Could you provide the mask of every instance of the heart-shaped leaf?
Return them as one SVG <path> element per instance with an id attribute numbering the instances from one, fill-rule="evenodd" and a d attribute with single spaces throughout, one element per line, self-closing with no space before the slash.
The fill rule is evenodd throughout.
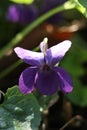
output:
<path id="1" fill-rule="evenodd" d="M 40 124 L 41 117 L 40 108 L 38 103 L 34 95 L 32 94 L 30 94 L 24 95 L 20 93 L 17 86 L 13 87 L 9 89 L 8 88 L 7 94 L 6 94 L 4 103 L 0 106 L 0 130 L 38 130 L 38 128 Z"/>

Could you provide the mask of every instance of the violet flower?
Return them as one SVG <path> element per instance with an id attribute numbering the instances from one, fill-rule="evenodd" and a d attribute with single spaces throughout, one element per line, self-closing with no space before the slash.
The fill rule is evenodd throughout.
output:
<path id="1" fill-rule="evenodd" d="M 19 22 L 25 25 L 32 22 L 34 20 L 38 17 L 38 10 L 36 6 L 32 4 L 28 6 L 29 5 L 15 4 L 11 4 L 8 8 L 6 15 L 6 18 L 10 21 L 15 22 L 13 23 Z"/>
<path id="2" fill-rule="evenodd" d="M 71 42 L 67 40 L 60 43 L 48 49 L 47 44 L 47 38 L 45 38 L 40 44 L 40 48 L 41 52 L 35 52 L 18 47 L 17 47 L 14 49 L 19 58 L 20 58 L 26 63 L 32 66 L 27 68 L 21 73 L 19 80 L 19 88 L 22 93 L 25 94 L 32 92 L 34 89 L 35 86 L 39 92 L 45 95 L 49 95 L 53 94 L 60 88 L 61 91 L 65 93 L 70 93 L 72 90 L 73 89 L 72 80 L 68 73 L 62 68 L 61 67 L 57 67 L 56 65 L 63 57 L 70 47 L 71 46 Z"/>

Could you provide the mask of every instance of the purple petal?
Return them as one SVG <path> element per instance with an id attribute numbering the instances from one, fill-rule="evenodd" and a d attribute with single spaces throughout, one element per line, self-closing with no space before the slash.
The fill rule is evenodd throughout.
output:
<path id="1" fill-rule="evenodd" d="M 32 5 L 27 6 L 29 5 L 19 5 L 20 13 L 20 22 L 24 24 L 27 24 L 31 22 L 37 18 L 38 16 L 38 12 L 39 14 L 38 10 L 34 4 L 30 4 Z"/>
<path id="2" fill-rule="evenodd" d="M 40 93 L 44 94 L 45 95 L 50 95 L 55 93 L 58 89 L 58 84 L 59 82 L 57 73 L 51 69 L 47 70 L 41 70 L 37 73 L 36 80 L 36 87 Z"/>
<path id="3" fill-rule="evenodd" d="M 41 52 L 43 52 L 44 44 L 43 40 L 40 44 L 40 48 Z"/>
<path id="4" fill-rule="evenodd" d="M 39 68 L 34 67 L 30 67 L 30 68 L 25 69 L 20 76 L 19 81 L 19 87 L 20 91 L 24 94 L 31 93 L 29 92 L 33 91 L 34 87 L 35 76 L 38 69 Z"/>
<path id="5" fill-rule="evenodd" d="M 7 19 L 10 21 L 14 22 L 18 22 L 19 20 L 19 16 L 20 18 L 19 13 L 20 15 L 19 11 L 20 13 L 18 6 L 15 4 L 11 4 L 13 5 L 10 5 L 6 14 Z"/>
<path id="6" fill-rule="evenodd" d="M 61 92 L 62 91 L 65 93 L 70 93 L 72 91 L 73 87 L 73 85 L 72 80 L 70 76 L 64 69 L 59 67 L 55 67 L 54 69 L 58 74 L 60 81 L 59 79 L 60 85 Z"/>
<path id="7" fill-rule="evenodd" d="M 54 65 L 61 60 L 67 51 L 68 51 L 71 46 L 71 41 L 66 40 L 62 42 L 46 50 L 48 51 L 45 53 L 47 53 L 47 57 L 46 57 L 48 65 L 49 64 L 53 64 Z"/>
<path id="8" fill-rule="evenodd" d="M 44 54 L 40 52 L 35 52 L 31 51 L 18 47 L 17 46 L 14 50 L 18 57 L 22 59 L 24 62 L 34 66 L 39 66 L 44 63 Z"/>

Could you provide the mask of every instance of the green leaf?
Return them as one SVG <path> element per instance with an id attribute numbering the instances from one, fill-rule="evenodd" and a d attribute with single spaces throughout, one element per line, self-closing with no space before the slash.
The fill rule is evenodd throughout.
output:
<path id="1" fill-rule="evenodd" d="M 32 4 L 34 0 L 10 0 L 10 1 L 20 4 Z"/>
<path id="2" fill-rule="evenodd" d="M 76 9 L 80 12 L 86 17 L 87 17 L 87 0 L 74 0 L 76 4 Z"/>
<path id="3" fill-rule="evenodd" d="M 34 94 L 36 97 L 38 101 L 40 106 L 40 110 L 43 111 L 46 109 L 47 109 L 53 105 L 59 98 L 58 93 L 56 93 L 50 96 L 44 95 L 42 95 L 36 91 L 35 90 Z"/>
<path id="4" fill-rule="evenodd" d="M 74 83 L 74 88 L 71 94 L 66 95 L 70 101 L 77 105 L 82 106 L 82 107 L 87 106 L 87 86 L 83 86 L 79 80 L 75 80 Z"/>
<path id="5" fill-rule="evenodd" d="M 0 106 L 0 130 L 38 130 L 39 124 L 40 126 L 41 117 L 40 108 L 36 99 L 34 95 L 32 94 L 22 95 L 19 91 L 17 86 L 14 87 L 9 89 L 8 88 L 7 94 L 6 94 L 4 103 Z"/>
<path id="6" fill-rule="evenodd" d="M 78 0 L 80 4 L 86 8 L 87 10 L 87 0 Z"/>
<path id="7" fill-rule="evenodd" d="M 39 103 L 42 109 L 43 110 L 47 109 L 53 105 L 53 103 L 54 105 L 56 101 L 57 103 L 58 98 L 59 98 L 57 93 L 51 96 L 44 96 L 44 95 L 39 98 Z"/>

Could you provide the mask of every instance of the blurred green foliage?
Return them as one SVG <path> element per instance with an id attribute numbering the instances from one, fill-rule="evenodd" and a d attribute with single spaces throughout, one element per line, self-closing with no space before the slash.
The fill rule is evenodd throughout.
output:
<path id="1" fill-rule="evenodd" d="M 20 4 L 32 4 L 34 0 L 10 0 L 10 1 Z"/>
<path id="2" fill-rule="evenodd" d="M 71 93 L 67 95 L 66 95 L 71 102 L 77 105 L 82 106 L 87 106 L 87 80 L 86 82 L 87 76 L 86 78 L 87 74 L 87 67 L 86 65 L 86 67 L 84 67 L 85 63 L 87 65 L 87 49 L 87 44 L 85 40 L 83 40 L 83 39 L 79 33 L 77 33 L 72 39 L 72 47 L 68 54 L 67 53 L 67 57 L 66 55 L 61 63 L 61 67 L 62 65 L 71 75 L 73 80 L 74 88 L 72 92 L 73 93 Z"/>

